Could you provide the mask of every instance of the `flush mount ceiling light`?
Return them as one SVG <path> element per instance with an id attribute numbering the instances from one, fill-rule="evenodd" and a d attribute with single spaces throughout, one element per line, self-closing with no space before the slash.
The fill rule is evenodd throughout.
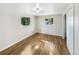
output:
<path id="1" fill-rule="evenodd" d="M 36 14 L 41 13 L 39 12 L 43 10 L 42 9 L 39 5 L 39 3 L 34 4 L 36 5 L 34 9 L 35 13 L 38 13 Z"/>
<path id="2" fill-rule="evenodd" d="M 36 5 L 36 13 L 39 13 L 40 9 L 38 2 Z"/>
<path id="3" fill-rule="evenodd" d="M 40 9 L 38 8 L 36 8 L 36 13 L 39 13 Z"/>

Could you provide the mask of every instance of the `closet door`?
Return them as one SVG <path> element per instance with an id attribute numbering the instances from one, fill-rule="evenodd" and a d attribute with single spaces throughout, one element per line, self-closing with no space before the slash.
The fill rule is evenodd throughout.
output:
<path id="1" fill-rule="evenodd" d="M 73 55 L 73 8 L 69 9 L 66 15 L 67 15 L 66 22 L 66 31 L 67 35 L 66 33 L 67 39 L 67 45 L 71 55 L 72 53 Z"/>

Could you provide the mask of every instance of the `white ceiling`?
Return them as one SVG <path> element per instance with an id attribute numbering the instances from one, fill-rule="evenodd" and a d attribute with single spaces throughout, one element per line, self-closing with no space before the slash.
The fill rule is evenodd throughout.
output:
<path id="1" fill-rule="evenodd" d="M 1 11 L 6 12 L 4 11 L 8 12 L 19 13 L 25 13 L 31 15 L 37 15 L 35 16 L 40 15 L 50 15 L 59 14 L 63 13 L 66 8 L 71 4 L 69 3 L 39 3 L 39 9 L 40 9 L 39 13 L 36 13 L 36 9 L 35 11 L 36 7 L 36 3 L 7 3 L 9 4 L 5 3 L 7 4 L 3 3 L 5 4 L 0 4 L 0 12 L 3 12 Z"/>

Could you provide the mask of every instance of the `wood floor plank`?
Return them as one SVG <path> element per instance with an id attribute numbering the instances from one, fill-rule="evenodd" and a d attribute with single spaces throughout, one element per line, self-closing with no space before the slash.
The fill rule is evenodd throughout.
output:
<path id="1" fill-rule="evenodd" d="M 70 54 L 68 50 L 66 43 L 64 39 L 63 40 L 61 36 L 56 36 L 56 35 L 47 35 L 47 34 L 40 34 L 40 33 L 37 33 L 31 36 L 31 37 L 29 37 L 23 40 L 24 40 L 19 42 L 14 45 L 2 51 L 2 52 L 0 52 L 0 55 L 32 55 L 33 54 L 34 55 L 34 54 L 42 54 L 43 55 L 44 54 L 45 55 L 45 54 L 48 54 L 49 51 L 50 51 L 49 48 L 46 48 L 46 47 L 45 48 L 48 49 L 46 50 L 47 51 L 47 53 L 43 51 L 45 51 L 44 46 L 41 45 L 40 48 L 38 50 L 35 50 L 33 49 L 34 45 L 37 45 L 40 41 L 47 41 L 50 42 L 55 45 L 55 49 L 54 49 L 55 51 L 51 51 L 52 52 L 52 55 L 54 54 L 54 55 L 69 55 Z M 42 50 L 41 50 L 42 49 Z M 47 50 L 48 50 L 48 51 Z"/>

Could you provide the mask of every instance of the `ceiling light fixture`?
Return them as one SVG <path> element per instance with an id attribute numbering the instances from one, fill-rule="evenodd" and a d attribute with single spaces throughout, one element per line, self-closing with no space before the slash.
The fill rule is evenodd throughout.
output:
<path id="1" fill-rule="evenodd" d="M 38 3 L 36 3 L 33 10 L 34 13 L 37 14 L 41 13 L 43 10 L 40 6 L 40 4 Z"/>
<path id="2" fill-rule="evenodd" d="M 40 10 L 39 3 L 36 3 L 36 13 L 39 13 Z"/>

